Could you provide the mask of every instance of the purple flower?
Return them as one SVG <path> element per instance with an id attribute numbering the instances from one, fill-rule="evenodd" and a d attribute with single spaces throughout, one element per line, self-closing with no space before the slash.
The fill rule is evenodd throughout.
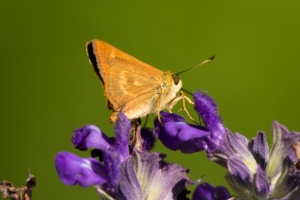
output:
<path id="1" fill-rule="evenodd" d="M 109 148 L 107 147 L 111 146 L 111 142 L 107 136 L 103 133 L 100 130 L 97 126 L 91 125 L 87 125 L 74 131 L 74 133 L 72 137 L 72 143 L 74 144 L 75 148 L 83 151 L 88 149 L 89 148 L 93 148 L 102 149 Z"/>
<path id="2" fill-rule="evenodd" d="M 99 196 L 103 199 L 124 199 L 137 200 L 150 198 L 153 199 L 175 199 L 188 185 L 193 183 L 187 176 L 187 170 L 176 164 L 169 164 L 163 160 L 167 155 L 156 153 L 148 153 L 147 151 L 151 149 L 155 140 L 151 129 L 142 129 L 141 132 L 143 140 L 142 150 L 133 148 L 131 154 L 129 150 L 129 143 L 131 124 L 128 118 L 120 111 L 115 127 L 116 138 L 109 138 L 94 125 L 88 125 L 74 131 L 72 141 L 75 147 L 81 150 L 86 150 L 89 148 L 94 148 L 98 149 L 92 153 L 101 154 L 102 163 L 94 158 L 81 158 L 71 153 L 65 152 L 58 153 L 55 158 L 55 164 L 59 177 L 64 184 L 71 185 L 78 184 L 83 187 L 87 187 L 91 185 L 95 185 Z"/>
<path id="3" fill-rule="evenodd" d="M 78 184 L 83 187 L 87 187 L 91 185 L 103 184 L 106 180 L 105 168 L 96 159 L 92 158 L 81 158 L 71 153 L 67 152 L 61 152 L 56 155 L 55 160 L 56 167 L 58 174 L 60 178 L 63 183 L 69 185 L 73 185 Z"/>
<path id="4" fill-rule="evenodd" d="M 217 106 L 212 98 L 210 98 L 207 94 L 196 92 L 194 94 L 195 105 L 195 109 L 203 120 L 205 126 L 194 125 L 185 123 L 184 118 L 179 115 L 161 112 L 163 126 L 160 125 L 157 119 L 155 121 L 155 127 L 157 136 L 166 147 L 172 150 L 180 150 L 184 153 L 192 153 L 204 150 L 206 150 L 208 153 L 218 147 L 224 136 L 226 131 L 218 112 Z"/>
<path id="5" fill-rule="evenodd" d="M 266 139 L 265 133 L 259 132 L 256 137 L 250 141 L 244 136 L 238 133 L 234 135 L 231 132 L 227 131 L 223 141 L 218 148 L 211 152 L 208 157 L 213 161 L 228 169 L 228 172 L 225 178 L 233 191 L 237 193 L 237 197 L 260 199 L 299 199 L 300 191 L 300 179 L 299 172 L 294 164 L 299 160 L 292 146 L 295 143 L 300 141 L 300 134 L 296 132 L 289 132 L 287 128 L 275 121 L 272 126 L 272 130 L 271 130 L 273 138 L 272 146 L 270 152 Z"/>
<path id="6" fill-rule="evenodd" d="M 142 151 L 134 151 L 131 157 L 122 163 L 120 170 L 121 171 L 121 175 L 120 179 L 117 184 L 113 187 L 97 187 L 99 195 L 103 198 L 109 195 L 110 196 L 116 199 L 134 199 L 138 200 L 143 199 L 147 199 L 147 197 L 151 197 L 151 199 L 176 199 L 177 195 L 190 184 L 192 183 L 190 179 L 187 178 L 186 174 L 186 170 L 178 165 L 174 164 L 168 164 L 163 160 L 165 156 L 158 153 L 154 153 L 150 154 L 146 152 Z"/>
<path id="7" fill-rule="evenodd" d="M 225 200 L 231 198 L 231 196 L 229 192 L 225 187 L 221 186 L 214 187 L 209 184 L 204 182 L 198 185 L 193 194 L 192 200 Z"/>
<path id="8" fill-rule="evenodd" d="M 207 95 L 196 91 L 194 95 L 195 105 L 195 109 L 203 120 L 204 126 L 191 125 L 184 122 L 184 118 L 179 115 L 166 113 L 162 112 L 162 121 L 164 126 L 160 125 L 156 119 L 155 124 L 157 136 L 165 146 L 172 150 L 180 150 L 185 153 L 191 153 L 203 150 L 206 150 L 207 156 L 213 161 L 229 170 L 225 178 L 233 191 L 237 193 L 237 198 L 270 199 L 300 199 L 300 174 L 295 165 L 300 163 L 299 159 L 300 149 L 296 150 L 295 143 L 300 142 L 300 134 L 296 132 L 289 132 L 287 128 L 275 121 L 272 127 L 273 144 L 270 152 L 266 140 L 265 133 L 259 132 L 256 137 L 250 141 L 244 136 L 238 133 L 234 135 L 227 129 L 224 126 L 218 113 L 217 107 L 214 101 Z M 208 185 L 200 185 L 194 195 L 194 199 L 207 196 L 207 199 L 215 199 L 215 188 Z M 205 190 L 210 191 L 199 194 Z"/>

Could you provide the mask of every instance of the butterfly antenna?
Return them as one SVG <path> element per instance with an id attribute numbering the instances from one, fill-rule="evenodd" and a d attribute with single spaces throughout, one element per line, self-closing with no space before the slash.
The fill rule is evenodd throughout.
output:
<path id="1" fill-rule="evenodd" d="M 191 95 L 192 96 L 194 95 L 190 92 L 182 88 L 181 89 L 181 90 Z"/>
<path id="2" fill-rule="evenodd" d="M 178 73 L 175 74 L 177 75 L 187 71 L 191 70 L 197 67 L 199 67 L 199 66 L 211 61 L 215 58 L 215 55 L 205 60 L 199 64 L 195 66 L 185 70 Z"/>

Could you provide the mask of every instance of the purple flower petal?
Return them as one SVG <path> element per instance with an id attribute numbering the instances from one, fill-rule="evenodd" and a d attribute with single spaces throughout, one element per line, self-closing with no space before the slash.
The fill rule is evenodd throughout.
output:
<path id="1" fill-rule="evenodd" d="M 217 106 L 213 99 L 206 94 L 196 91 L 194 94 L 194 98 L 195 104 L 194 108 L 202 118 L 205 125 L 211 134 L 211 140 L 213 140 L 217 145 L 222 140 L 225 134 L 225 128 L 219 115 Z"/>
<path id="2" fill-rule="evenodd" d="M 61 152 L 56 155 L 55 160 L 55 164 L 59 177 L 63 183 L 69 185 L 73 185 L 78 184 L 83 187 L 87 187 L 91 185 L 95 185 L 102 184 L 106 181 L 106 177 L 105 170 L 101 163 L 95 159 L 91 158 L 81 158 L 74 154 L 67 152 Z"/>
<path id="3" fill-rule="evenodd" d="M 142 128 L 141 131 L 141 136 L 143 140 L 143 151 L 145 151 L 149 152 L 154 146 L 156 141 L 155 134 L 155 130 L 153 128 L 149 128 L 145 127 L 147 128 Z"/>
<path id="4" fill-rule="evenodd" d="M 161 111 L 163 112 L 160 112 L 161 117 L 162 115 L 162 119 L 161 119 L 163 124 L 169 122 L 175 122 L 173 121 L 180 122 L 185 122 L 185 121 L 184 117 L 183 117 L 179 115 L 174 113 L 172 114 L 165 112 Z M 159 126 L 160 125 L 158 121 L 159 120 L 155 120 L 155 126 Z"/>
<path id="5" fill-rule="evenodd" d="M 242 156 L 243 157 L 252 157 L 253 159 L 252 161 L 256 162 L 253 157 L 251 153 L 248 149 L 248 145 L 245 142 L 244 136 L 238 133 L 234 134 L 228 132 L 224 140 L 224 146 L 228 152 L 230 157 L 230 155 L 238 154 Z"/>
<path id="6" fill-rule="evenodd" d="M 239 155 L 244 162 L 248 164 L 248 166 L 253 174 L 256 170 L 257 165 L 256 161 L 251 153 L 248 149 L 248 145 L 246 142 L 246 138 L 240 134 L 236 133 L 236 135 L 234 135 L 229 131 L 227 129 L 224 139 L 220 145 L 219 148 L 211 152 L 208 156 L 211 160 L 225 167 L 227 167 L 227 161 L 230 156 L 235 155 Z"/>
<path id="7" fill-rule="evenodd" d="M 108 137 L 103 133 L 100 130 L 97 126 L 91 125 L 86 125 L 86 126 L 76 129 L 72 137 L 72 142 L 74 145 L 76 149 L 83 150 L 83 151 L 88 149 L 89 148 L 104 149 L 109 147 L 110 145 L 110 141 Z"/>
<path id="8" fill-rule="evenodd" d="M 268 176 L 273 177 L 277 176 L 280 173 L 282 164 L 288 150 L 289 149 L 290 149 L 292 144 L 290 139 L 289 137 L 289 133 L 288 129 L 284 126 L 275 121 L 274 121 L 272 125 L 271 132 L 273 137 L 272 138 L 272 146 L 270 151 L 269 160 L 266 170 Z"/>
<path id="9" fill-rule="evenodd" d="M 187 176 L 187 170 L 175 164 L 169 164 L 164 161 L 165 155 L 157 153 L 150 153 L 134 149 L 131 157 L 130 157 L 121 164 L 120 169 L 121 175 L 119 180 L 114 187 L 106 187 L 106 182 L 103 189 L 97 188 L 99 195 L 105 197 L 108 195 L 113 199 L 127 199 L 134 200 L 147 199 L 151 197 L 151 199 L 176 199 L 179 193 L 185 189 L 188 185 L 193 183 Z"/>
<path id="10" fill-rule="evenodd" d="M 116 186 L 121 176 L 120 169 L 121 164 L 121 160 L 120 156 L 116 150 L 112 147 L 109 148 L 104 150 L 103 151 L 103 161 L 105 166 L 105 170 L 107 179 L 106 183 L 103 185 L 105 189 L 106 188 L 112 188 Z"/>
<path id="11" fill-rule="evenodd" d="M 157 119 L 155 119 L 156 133 L 157 136 L 166 147 L 172 150 L 180 150 L 184 153 L 191 153 L 207 149 L 208 144 L 206 142 L 206 137 L 209 133 L 206 129 L 200 126 L 193 125 L 184 123 L 183 118 L 176 114 L 172 114 L 164 112 L 161 112 L 162 118 L 163 127 L 160 125 Z"/>
<path id="12" fill-rule="evenodd" d="M 151 199 L 176 199 L 179 193 L 183 191 L 189 184 L 192 184 L 192 182 L 187 176 L 187 170 L 178 165 L 174 164 L 169 164 L 164 161 L 165 155 L 157 153 L 151 153 L 135 150 L 131 158 L 134 160 L 134 166 L 136 173 L 138 179 L 142 189 L 144 197 L 151 197 Z"/>
<path id="13" fill-rule="evenodd" d="M 217 199 L 215 200 L 222 200 L 231 198 L 231 196 L 228 190 L 226 190 L 228 189 L 222 186 L 217 186 L 216 189 L 215 195 Z"/>
<path id="14" fill-rule="evenodd" d="M 240 156 L 236 155 L 231 155 L 233 156 L 230 156 L 227 162 L 229 172 L 233 177 L 235 181 L 240 187 L 247 188 L 251 189 L 252 185 L 252 182 L 253 178 L 252 174 L 248 168 L 242 160 Z"/>
<path id="15" fill-rule="evenodd" d="M 252 140 L 251 141 L 248 146 L 254 157 L 257 162 L 262 169 L 265 170 L 267 165 L 269 153 L 268 143 L 267 145 L 266 137 L 265 133 L 261 132 L 259 132 L 256 137 Z"/>
<path id="16" fill-rule="evenodd" d="M 295 194 L 299 194 L 300 186 L 300 178 L 299 173 L 292 162 L 291 161 L 288 156 L 284 159 L 283 164 L 283 165 L 281 169 L 280 176 L 277 182 L 276 183 L 275 188 L 273 193 L 274 199 L 280 199 L 289 195 L 294 196 Z M 291 198 L 290 198 L 288 199 L 293 199 Z M 299 200 L 299 195 L 298 198 Z"/>
<path id="17" fill-rule="evenodd" d="M 231 196 L 229 192 L 225 187 L 221 186 L 214 187 L 208 183 L 202 183 L 198 185 L 193 194 L 192 200 L 223 200 L 231 198 Z"/>
<path id="18" fill-rule="evenodd" d="M 269 182 L 267 178 L 266 173 L 262 170 L 260 166 L 258 166 L 257 169 L 256 173 L 254 174 L 253 185 L 254 195 L 256 198 L 257 199 L 267 199 L 267 198 L 269 195 L 270 191 L 270 187 Z"/>
<path id="19" fill-rule="evenodd" d="M 122 163 L 120 180 L 116 186 L 117 187 L 106 189 L 106 192 L 115 199 L 133 200 L 137 200 L 144 199 L 143 196 L 141 187 L 139 181 L 138 181 L 135 169 L 135 164 L 133 159 L 128 159 Z"/>
<path id="20" fill-rule="evenodd" d="M 130 137 L 131 122 L 130 121 L 122 111 L 120 112 L 119 112 L 115 127 L 115 132 L 116 138 L 113 145 L 114 147 L 117 151 L 121 159 L 121 161 L 126 160 L 129 156 L 129 149 L 128 145 Z"/>
<path id="21" fill-rule="evenodd" d="M 246 147 L 248 146 L 249 140 L 243 135 L 239 133 L 235 133 L 235 137 L 239 144 Z"/>

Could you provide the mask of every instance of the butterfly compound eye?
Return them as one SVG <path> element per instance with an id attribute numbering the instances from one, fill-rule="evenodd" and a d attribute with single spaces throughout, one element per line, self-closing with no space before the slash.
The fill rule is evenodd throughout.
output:
<path id="1" fill-rule="evenodd" d="M 175 85 L 177 85 L 178 84 L 180 79 L 179 79 L 178 75 L 174 74 L 172 74 L 172 78 Z"/>

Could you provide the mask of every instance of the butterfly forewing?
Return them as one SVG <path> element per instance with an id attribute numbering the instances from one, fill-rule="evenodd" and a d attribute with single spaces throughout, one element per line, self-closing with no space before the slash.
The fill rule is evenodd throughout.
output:
<path id="1" fill-rule="evenodd" d="M 97 40 L 93 40 L 92 42 L 87 44 L 87 50 L 89 55 L 90 61 L 93 66 L 96 73 L 102 81 L 104 88 L 106 97 L 108 98 L 108 104 L 112 107 L 114 111 L 119 111 L 120 108 L 125 107 L 124 110 L 129 110 L 137 115 L 141 112 L 147 112 L 151 108 L 140 108 L 144 106 L 152 107 L 150 103 L 144 104 L 155 98 L 154 91 L 160 87 L 160 82 L 162 84 L 163 72 L 137 59 L 122 51 L 103 41 Z M 146 113 L 142 115 L 150 114 Z"/>
<path id="2" fill-rule="evenodd" d="M 159 87 L 156 80 L 151 77 L 143 75 L 138 71 L 132 71 L 133 67 L 129 64 L 127 65 L 129 70 L 125 69 L 121 66 L 120 68 L 118 63 L 109 69 L 108 77 L 106 85 L 106 92 L 109 97 L 111 102 L 115 105 L 115 109 L 123 106 L 133 100 L 137 97 L 150 91 L 154 91 L 155 89 Z M 122 98 L 119 97 L 122 96 Z"/>

